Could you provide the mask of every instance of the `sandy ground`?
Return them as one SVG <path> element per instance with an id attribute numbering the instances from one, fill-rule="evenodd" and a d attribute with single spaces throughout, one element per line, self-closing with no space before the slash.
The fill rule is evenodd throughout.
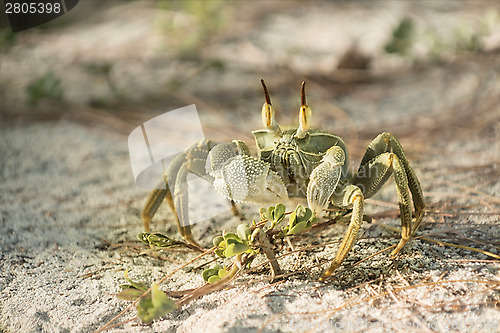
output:
<path id="1" fill-rule="evenodd" d="M 355 164 L 372 138 L 381 131 L 391 131 L 400 139 L 422 183 L 429 208 L 419 236 L 483 250 L 498 257 L 420 239 L 411 241 L 396 259 L 386 252 L 366 258 L 396 243 L 399 237 L 379 225 L 399 226 L 396 196 L 392 179 L 365 208 L 375 222 L 363 224 L 363 236 L 336 275 L 326 283 L 318 283 L 319 263 L 326 265 L 335 252 L 336 243 L 286 255 L 279 261 L 285 271 L 298 273 L 279 283 L 269 284 L 266 269 L 241 276 L 226 289 L 207 295 L 148 325 L 141 325 L 131 310 L 118 320 L 128 322 L 108 330 L 112 332 L 204 332 L 381 331 L 494 332 L 500 330 L 499 218 L 500 214 L 500 81 L 497 54 L 470 55 L 414 68 L 405 60 L 383 57 L 378 51 L 398 19 L 416 10 L 424 23 L 448 22 L 452 14 L 465 20 L 484 16 L 491 8 L 468 3 L 467 8 L 413 7 L 405 2 L 388 2 L 372 8 L 343 4 L 340 8 L 323 4 L 305 13 L 294 6 L 272 3 L 239 18 L 233 29 L 204 48 L 204 55 L 224 60 L 225 71 L 205 70 L 174 58 L 153 56 L 159 39 L 148 25 L 156 9 L 146 2 L 114 7 L 92 19 L 92 30 L 83 30 L 81 21 L 57 34 L 22 34 L 19 44 L 2 54 L 2 108 L 0 128 L 0 332 L 95 332 L 129 305 L 115 298 L 127 270 L 131 279 L 149 283 L 157 281 L 196 255 L 191 253 L 161 253 L 162 259 L 137 254 L 146 248 L 135 239 L 142 228 L 139 215 L 148 192 L 134 184 L 127 148 L 127 134 L 144 120 L 180 106 L 196 103 L 206 135 L 217 139 L 250 138 L 250 131 L 260 126 L 259 111 L 262 101 L 258 80 L 263 76 L 275 92 L 272 99 L 281 110 L 297 109 L 298 84 L 305 77 L 309 83 L 309 105 L 313 108 L 315 125 L 345 136 Z M 47 103 L 34 110 L 20 107 L 26 83 L 50 67 L 61 77 L 66 91 L 64 104 Z M 344 52 L 364 35 L 363 52 L 373 56 L 371 77 L 361 81 L 355 72 L 345 76 L 330 75 Z M 118 99 L 103 79 L 92 76 L 75 64 L 114 61 L 113 79 L 131 103 L 100 110 L 89 106 L 98 98 Z M 192 269 L 210 260 L 208 256 L 177 273 L 160 286 L 165 290 L 180 290 L 202 286 L 201 269 Z M 237 225 L 240 219 L 227 213 L 196 225 L 194 233 L 206 247 L 217 230 Z M 294 249 L 340 240 L 346 225 L 335 225 L 292 240 Z M 176 237 L 172 214 L 163 207 L 155 219 L 154 229 Z M 129 18 L 135 34 L 96 38 L 96 31 L 110 32 L 122 29 L 116 18 Z M 310 22 L 298 41 L 286 32 L 298 27 L 297 22 Z M 172 77 L 187 81 L 179 90 L 164 92 Z M 240 206 L 247 221 L 255 217 L 257 206 Z M 348 16 L 366 20 L 365 29 L 357 29 Z M 282 112 L 278 121 L 293 122 L 295 118 Z M 71 36 L 80 42 L 69 48 L 65 42 Z M 337 40 L 332 46 L 312 40 L 312 35 L 320 41 Z M 33 61 L 37 74 L 21 63 Z M 288 45 L 288 52 L 282 47 L 270 53 L 270 47 Z M 61 65 L 56 67 L 49 59 L 55 57 Z M 132 15 L 130 5 L 134 11 L 141 10 L 143 15 Z M 346 33 L 335 39 L 341 26 Z M 291 249 L 285 244 L 282 255 Z M 150 97 L 153 101 L 137 102 Z"/>

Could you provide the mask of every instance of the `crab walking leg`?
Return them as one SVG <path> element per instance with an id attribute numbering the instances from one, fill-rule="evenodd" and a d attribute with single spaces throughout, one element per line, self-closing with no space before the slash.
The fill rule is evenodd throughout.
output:
<path id="1" fill-rule="evenodd" d="M 413 202 L 415 210 L 415 216 L 416 218 L 411 233 L 412 235 L 419 229 L 424 213 L 425 204 L 423 194 L 420 183 L 414 171 L 411 167 L 408 161 L 401 145 L 397 139 L 393 135 L 389 133 L 384 133 L 386 140 L 390 140 L 390 144 L 393 151 L 397 156 L 402 165 L 406 175 L 409 189 L 412 195 Z"/>
<path id="2" fill-rule="evenodd" d="M 188 242 L 194 245 L 199 246 L 197 242 L 193 239 L 191 231 L 191 227 L 189 223 L 188 198 L 188 189 L 187 176 L 189 172 L 187 167 L 184 163 L 178 172 L 175 185 L 174 197 L 170 196 L 167 197 L 167 201 L 175 215 L 177 224 L 182 237 Z M 177 212 L 175 208 L 176 207 L 180 208 Z"/>
<path id="3" fill-rule="evenodd" d="M 180 225 L 173 204 L 171 191 L 173 191 L 175 186 L 174 181 L 171 181 L 169 185 L 168 179 L 175 180 L 180 167 L 185 163 L 185 158 L 186 154 L 182 153 L 175 157 L 171 163 L 162 179 L 156 187 L 151 193 L 148 198 L 142 211 L 141 215 L 144 231 L 149 232 L 150 230 L 150 225 L 151 221 L 162 202 L 165 198 L 169 202 L 168 197 L 172 203 L 171 207 L 176 217 L 179 227 Z"/>
<path id="4" fill-rule="evenodd" d="M 343 200 L 345 206 L 352 206 L 352 210 L 350 224 L 338 249 L 335 257 L 332 263 L 328 269 L 324 271 L 320 278 L 320 282 L 329 277 L 342 263 L 353 246 L 357 242 L 360 227 L 361 227 L 364 209 L 364 197 L 361 190 L 357 186 L 351 185 L 346 188 Z"/>
<path id="5" fill-rule="evenodd" d="M 142 217 L 144 231 L 149 232 L 150 230 L 150 225 L 151 221 L 160 205 L 165 200 L 171 209 L 175 216 L 176 222 L 180 233 L 183 238 L 188 242 L 194 245 L 199 246 L 193 238 L 191 231 L 191 227 L 189 225 L 185 226 L 182 225 L 179 219 L 179 215 L 177 213 L 171 191 L 168 186 L 166 177 L 164 177 L 164 180 L 157 186 L 160 187 L 164 185 L 167 187 L 165 188 L 158 188 L 152 191 L 148 198 L 141 214 L 141 219 Z"/>
<path id="6" fill-rule="evenodd" d="M 392 251 L 391 255 L 396 255 L 403 247 L 407 243 L 411 236 L 416 230 L 412 225 L 411 206 L 408 181 L 405 170 L 402 164 L 396 154 L 393 153 L 389 155 L 390 161 L 393 167 L 399 206 L 401 214 L 401 239 L 396 248 Z"/>
<path id="7" fill-rule="evenodd" d="M 184 162 L 176 171 L 177 166 L 174 159 L 173 166 L 173 170 L 169 170 L 168 175 L 172 178 L 175 176 L 173 195 L 167 195 L 167 202 L 176 216 L 177 225 L 182 237 L 188 242 L 198 247 L 198 243 L 194 240 L 192 236 L 189 215 L 189 207 L 188 182 L 187 178 L 190 173 L 194 174 L 204 179 L 209 182 L 213 182 L 214 178 L 206 174 L 205 166 L 207 157 L 211 149 L 217 144 L 207 140 L 202 140 L 193 145 L 183 154 L 177 157 L 183 156 Z"/>
<path id="8" fill-rule="evenodd" d="M 418 229 L 424 214 L 425 203 L 420 183 L 406 156 L 402 147 L 398 140 L 390 133 L 385 132 L 380 134 L 370 143 L 360 164 L 360 169 L 378 155 L 391 152 L 395 153 L 403 167 L 407 177 L 409 190 L 410 190 L 415 210 L 415 221 L 412 232 L 413 235 Z"/>
<path id="9" fill-rule="evenodd" d="M 386 182 L 390 175 L 394 173 L 397 194 L 401 215 L 401 223 L 402 227 L 401 234 L 402 238 L 396 249 L 392 253 L 392 255 L 397 254 L 413 234 L 411 210 L 408 181 L 406 173 L 404 168 L 398 157 L 395 153 L 382 153 L 360 167 L 352 182 L 362 189 L 366 199 L 373 196 L 384 183 Z"/>
<path id="10" fill-rule="evenodd" d="M 183 153 L 176 156 L 167 169 L 166 174 L 158 185 L 157 189 L 153 190 L 148 198 L 141 214 L 144 230 L 149 232 L 150 228 L 150 223 L 161 203 L 165 200 L 174 214 L 179 231 L 182 237 L 191 244 L 198 245 L 192 236 L 187 207 L 188 207 L 187 178 L 188 174 L 192 173 L 212 183 L 214 178 L 206 174 L 205 168 L 206 158 L 209 152 L 217 143 L 207 140 L 201 140 L 191 146 Z M 179 212 L 174 208 L 179 206 Z"/>
<path id="11" fill-rule="evenodd" d="M 152 191 L 149 196 L 145 204 L 141 213 L 141 217 L 143 224 L 143 228 L 145 232 L 150 232 L 150 225 L 151 221 L 157 210 L 167 195 L 167 191 L 169 193 L 171 198 L 170 190 L 168 188 L 166 177 L 164 178 L 157 187 L 157 188 Z M 162 188 L 164 184 L 167 188 Z"/>

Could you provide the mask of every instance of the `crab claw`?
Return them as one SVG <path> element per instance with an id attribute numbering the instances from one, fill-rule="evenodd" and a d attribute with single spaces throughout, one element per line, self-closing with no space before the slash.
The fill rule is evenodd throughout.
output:
<path id="1" fill-rule="evenodd" d="M 340 146 L 333 146 L 327 150 L 321 163 L 312 171 L 307 189 L 307 199 L 309 208 L 318 216 L 327 205 L 338 184 L 341 177 L 342 170 L 345 160 L 345 152 Z"/>
<path id="2" fill-rule="evenodd" d="M 288 196 L 285 185 L 281 179 L 275 171 L 271 170 L 268 163 L 258 160 L 245 153 L 247 149 L 241 149 L 241 142 L 233 142 L 231 143 L 221 144 L 213 148 L 209 154 L 206 163 L 206 172 L 215 178 L 213 185 L 222 195 L 231 200 L 241 202 L 272 203 L 288 199 Z"/>

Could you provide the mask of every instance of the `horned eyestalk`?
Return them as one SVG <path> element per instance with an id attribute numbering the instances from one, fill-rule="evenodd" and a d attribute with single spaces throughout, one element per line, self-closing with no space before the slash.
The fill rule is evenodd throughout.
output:
<path id="1" fill-rule="evenodd" d="M 297 130 L 297 137 L 300 138 L 304 138 L 306 134 L 310 127 L 310 124 L 311 110 L 309 106 L 307 106 L 305 92 L 305 82 L 302 82 L 301 91 L 301 106 L 299 112 L 299 127 Z"/>
<path id="2" fill-rule="evenodd" d="M 276 134 L 280 136 L 281 136 L 281 130 L 275 119 L 275 112 L 273 106 L 272 106 L 270 97 L 266 86 L 263 79 L 261 79 L 261 83 L 263 87 L 265 96 L 265 102 L 262 108 L 262 117 L 263 123 L 265 127 L 271 130 Z"/>

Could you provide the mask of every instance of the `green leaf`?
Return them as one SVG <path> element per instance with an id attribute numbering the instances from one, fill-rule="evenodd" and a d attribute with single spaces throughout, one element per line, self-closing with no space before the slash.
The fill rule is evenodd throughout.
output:
<path id="1" fill-rule="evenodd" d="M 224 252 L 224 255 L 227 257 L 235 256 L 236 255 L 243 253 L 249 249 L 251 248 L 248 245 L 240 243 L 233 243 L 228 246 Z"/>
<path id="2" fill-rule="evenodd" d="M 127 289 L 126 286 L 129 286 L 128 289 L 136 289 L 140 290 L 144 292 L 148 290 L 148 287 L 144 284 L 139 282 L 135 282 L 127 278 L 127 281 L 131 284 L 127 285 L 122 285 L 123 290 L 124 289 Z"/>
<path id="3" fill-rule="evenodd" d="M 250 227 L 248 225 L 244 224 L 240 224 L 237 228 L 237 234 L 240 239 L 246 243 L 251 233 Z"/>
<path id="4" fill-rule="evenodd" d="M 151 299 L 151 294 L 150 296 L 149 294 L 145 296 L 140 298 L 139 301 L 136 306 L 138 319 L 139 318 L 143 323 L 150 323 L 155 319 L 153 315 L 150 311 L 153 312 L 153 307 Z"/>
<path id="5" fill-rule="evenodd" d="M 140 297 L 144 294 L 144 291 L 133 288 L 131 288 L 123 290 L 117 294 L 116 295 L 117 298 L 123 300 L 129 301 L 133 301 Z"/>
<path id="6" fill-rule="evenodd" d="M 227 233 L 223 235 L 223 237 L 228 246 L 231 244 L 238 243 L 242 243 L 242 240 L 234 233 Z"/>
<path id="7" fill-rule="evenodd" d="M 298 205 L 295 210 L 296 214 L 298 219 L 302 219 L 302 218 L 305 214 L 305 207 L 301 205 Z"/>
<path id="8" fill-rule="evenodd" d="M 207 269 L 202 272 L 202 276 L 205 281 L 208 281 L 211 276 L 218 275 L 218 273 L 221 268 L 221 266 L 219 265 L 215 265 L 214 267 Z"/>
<path id="9" fill-rule="evenodd" d="M 267 219 L 266 215 L 268 211 L 266 208 L 263 207 L 259 209 L 259 213 L 261 221 Z"/>
<path id="10" fill-rule="evenodd" d="M 228 273 L 227 269 L 223 268 L 219 270 L 218 273 L 218 277 L 222 279 L 223 278 L 227 276 L 228 274 Z"/>
<path id="11" fill-rule="evenodd" d="M 216 250 L 214 251 L 217 256 L 221 258 L 225 258 L 224 254 L 224 250 Z"/>
<path id="12" fill-rule="evenodd" d="M 274 214 L 275 206 L 270 206 L 268 209 L 267 216 L 266 216 L 268 220 L 273 221 L 274 219 Z"/>
<path id="13" fill-rule="evenodd" d="M 273 212 L 275 208 L 274 206 L 270 206 L 268 209 L 264 208 L 264 207 L 259 210 L 261 221 L 265 220 L 272 221 L 273 221 Z"/>
<path id="14" fill-rule="evenodd" d="M 221 278 L 217 275 L 213 275 L 215 276 L 212 276 L 208 279 L 208 283 L 214 283 L 220 280 Z"/>
<path id="15" fill-rule="evenodd" d="M 35 106 L 39 101 L 39 100 L 46 99 L 57 101 L 62 100 L 63 94 L 63 89 L 61 85 L 61 80 L 55 76 L 50 70 L 44 75 L 40 76 L 31 82 L 25 89 L 26 96 L 26 100 L 27 104 L 31 106 Z"/>
<path id="16" fill-rule="evenodd" d="M 221 236 L 218 236 L 214 238 L 213 241 L 213 245 L 215 246 L 219 246 L 219 244 L 225 239 Z"/>
<path id="17" fill-rule="evenodd" d="M 120 286 L 124 289 L 129 288 L 134 288 L 140 290 L 141 290 L 144 292 L 148 290 L 148 288 L 146 284 L 140 282 L 136 282 L 128 278 L 128 273 L 126 270 L 124 274 L 126 280 L 129 282 L 129 285 L 124 285 Z"/>
<path id="18" fill-rule="evenodd" d="M 295 211 L 291 213 L 289 219 L 289 229 L 293 227 L 296 223 L 297 219 L 297 215 Z"/>
<path id="19" fill-rule="evenodd" d="M 174 301 L 170 298 L 162 291 L 160 290 L 158 285 L 154 282 L 151 289 L 152 303 L 154 307 L 162 311 L 162 312 L 166 311 L 165 314 L 175 309 L 176 305 Z"/>
<path id="20" fill-rule="evenodd" d="M 151 289 L 151 293 L 141 298 L 137 304 L 138 316 L 142 322 L 146 323 L 150 323 L 154 320 L 164 316 L 172 311 L 178 307 L 175 302 L 167 296 L 164 292 L 160 290 L 157 284 L 153 284 Z"/>
<path id="21" fill-rule="evenodd" d="M 312 216 L 313 215 L 311 210 L 308 208 L 301 205 L 298 205 L 295 210 L 295 211 L 297 222 L 308 221 Z"/>
<path id="22" fill-rule="evenodd" d="M 143 242 L 149 245 L 152 245 L 158 247 L 171 247 L 181 245 L 181 246 L 186 244 L 185 243 L 170 238 L 160 233 L 149 233 L 143 232 L 145 233 L 139 233 L 137 236 L 138 239 Z"/>
<path id="23" fill-rule="evenodd" d="M 310 221 L 304 221 L 297 223 L 294 227 L 290 228 L 287 234 L 289 235 L 298 233 L 310 227 L 311 225 Z"/>
<path id="24" fill-rule="evenodd" d="M 307 221 L 308 221 L 312 218 L 313 214 L 311 210 L 307 207 L 305 209 L 305 214 L 304 212 L 303 219 Z"/>
<path id="25" fill-rule="evenodd" d="M 414 25 L 412 20 L 408 18 L 404 18 L 400 23 L 398 27 L 393 31 L 393 37 L 397 38 L 398 39 L 408 39 L 412 37 L 414 33 Z"/>
<path id="26" fill-rule="evenodd" d="M 285 207 L 283 204 L 279 203 L 275 206 L 274 213 L 274 217 L 273 219 L 276 224 L 277 224 L 282 221 L 285 215 Z"/>

